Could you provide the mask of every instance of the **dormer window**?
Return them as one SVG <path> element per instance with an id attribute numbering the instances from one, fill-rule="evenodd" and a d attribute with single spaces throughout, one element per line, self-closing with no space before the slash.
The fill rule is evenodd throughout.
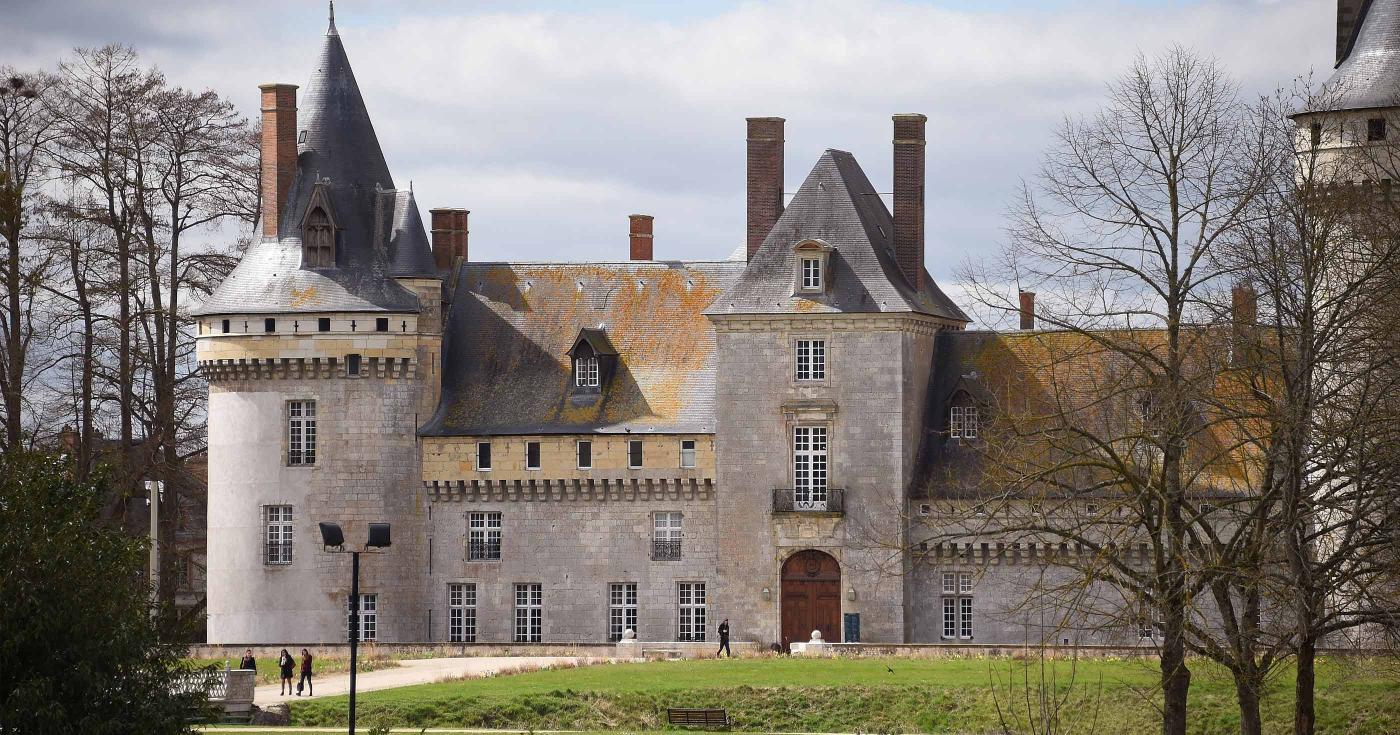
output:
<path id="1" fill-rule="evenodd" d="M 598 357 L 590 355 L 591 356 L 575 358 L 575 387 L 582 387 L 597 388 L 600 384 L 600 375 Z"/>
<path id="2" fill-rule="evenodd" d="M 304 262 L 306 267 L 317 268 L 333 267 L 335 263 L 334 250 L 334 230 L 329 218 L 323 209 L 317 208 L 308 215 L 304 236 Z"/>
<path id="3" fill-rule="evenodd" d="M 816 257 L 802 257 L 801 262 L 802 277 L 801 282 L 801 291 L 820 291 L 823 287 L 823 276 L 821 259 Z"/>
<path id="4" fill-rule="evenodd" d="M 978 408 L 974 406 L 952 406 L 950 410 L 950 438 L 965 440 L 977 439 L 979 431 L 979 421 Z"/>
<path id="5" fill-rule="evenodd" d="M 794 287 L 794 294 L 819 294 L 826 292 L 830 279 L 829 274 L 830 256 L 833 247 L 821 240 L 806 240 L 794 247 L 795 278 Z"/>
<path id="6" fill-rule="evenodd" d="M 573 374 L 570 384 L 574 393 L 589 394 L 596 394 L 601 392 L 603 386 L 607 383 L 617 358 L 617 353 L 602 328 L 581 330 L 568 354 L 572 360 Z"/>
<path id="7" fill-rule="evenodd" d="M 336 235 L 338 230 L 331 204 L 329 182 L 322 181 L 314 184 L 305 215 L 301 224 L 304 268 L 334 268 L 336 264 Z"/>

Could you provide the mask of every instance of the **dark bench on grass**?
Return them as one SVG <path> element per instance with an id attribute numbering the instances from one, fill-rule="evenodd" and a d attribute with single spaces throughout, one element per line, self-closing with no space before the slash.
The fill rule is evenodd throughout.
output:
<path id="1" fill-rule="evenodd" d="M 731 725 L 725 709 L 684 708 L 667 708 L 668 724 L 692 727 L 716 727 L 726 729 Z"/>

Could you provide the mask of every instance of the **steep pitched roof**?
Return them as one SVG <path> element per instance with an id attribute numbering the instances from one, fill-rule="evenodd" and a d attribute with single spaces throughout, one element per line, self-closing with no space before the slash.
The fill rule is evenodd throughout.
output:
<path id="1" fill-rule="evenodd" d="M 916 312 L 961 322 L 971 321 L 926 275 L 921 293 L 913 290 L 900 272 L 892 248 L 893 223 L 889 212 L 852 155 L 843 151 L 825 151 L 735 285 L 718 298 L 707 314 L 732 314 Z M 830 258 L 827 293 L 817 295 L 793 295 L 795 246 L 808 238 L 821 240 L 835 248 Z"/>
<path id="2" fill-rule="evenodd" d="M 396 268 L 420 272 L 417 238 L 427 243 L 416 209 L 407 201 L 401 223 L 397 212 L 400 202 L 347 56 L 332 21 L 315 70 L 300 103 L 297 169 L 279 227 L 279 237 L 253 243 L 229 277 L 195 310 L 195 314 L 268 313 L 295 311 L 420 311 L 416 296 L 393 280 Z M 337 227 L 336 268 L 314 269 L 302 268 L 301 225 L 317 188 L 329 201 Z M 405 242 L 403 262 L 390 263 L 390 237 L 401 231 Z"/>
<path id="3" fill-rule="evenodd" d="M 1326 89 L 1335 90 L 1335 99 L 1327 100 L 1329 111 L 1358 110 L 1397 106 L 1400 102 L 1400 0 L 1370 0 L 1363 8 L 1348 49 L 1338 63 L 1336 70 L 1326 83 Z M 1324 110 L 1308 110 L 1315 113 Z"/>
<path id="4" fill-rule="evenodd" d="M 410 190 L 396 192 L 395 209 L 390 247 L 391 273 L 394 277 L 438 278 L 439 274 L 431 250 L 431 246 L 411 188 Z"/>
<path id="5" fill-rule="evenodd" d="M 445 335 L 442 397 L 434 416 L 419 432 L 425 435 L 458 435 L 651 432 L 664 433 L 712 433 L 715 425 L 715 333 L 703 312 L 720 292 L 734 284 L 744 262 L 640 262 L 568 264 L 466 263 L 461 266 Z M 612 377 L 599 394 L 579 395 L 570 390 L 570 351 L 582 334 L 595 337 L 600 329 L 618 356 Z"/>

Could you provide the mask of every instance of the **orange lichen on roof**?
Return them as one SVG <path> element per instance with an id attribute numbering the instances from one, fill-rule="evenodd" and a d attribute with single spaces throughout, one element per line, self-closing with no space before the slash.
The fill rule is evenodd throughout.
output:
<path id="1" fill-rule="evenodd" d="M 450 433 L 643 430 L 713 430 L 714 330 L 703 312 L 744 264 L 621 263 L 617 264 L 469 264 L 464 267 L 449 331 L 461 349 L 449 363 L 445 385 L 458 382 L 458 389 L 444 392 L 443 431 Z M 584 329 L 602 329 L 617 352 L 615 368 L 598 396 L 581 395 L 572 390 L 569 352 Z"/>
<path id="2" fill-rule="evenodd" d="M 1053 454 L 1069 445 L 1078 433 L 1128 453 L 1132 448 L 1152 445 L 1162 364 L 1167 346 L 1165 330 L 1121 330 L 1087 333 L 1071 331 L 1036 331 L 968 336 L 959 369 L 970 373 L 989 392 L 994 417 L 988 417 L 983 434 L 988 443 L 1001 439 L 1016 448 L 1003 457 L 1021 456 L 1029 463 L 1054 464 Z M 1182 331 L 1184 394 L 1189 407 L 1183 421 L 1188 445 L 1185 468 L 1195 489 L 1213 492 L 1248 492 L 1261 471 L 1260 440 L 1266 431 L 1257 395 L 1269 379 L 1254 366 L 1247 370 L 1232 366 L 1229 329 L 1191 328 Z"/>
<path id="3" fill-rule="evenodd" d="M 314 286 L 310 286 L 304 289 L 291 288 L 291 304 L 293 308 L 301 308 L 313 303 L 317 296 L 317 288 Z"/>

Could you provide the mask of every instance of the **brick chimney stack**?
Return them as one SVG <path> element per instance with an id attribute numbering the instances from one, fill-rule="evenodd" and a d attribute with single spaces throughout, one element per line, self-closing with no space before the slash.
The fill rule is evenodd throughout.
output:
<path id="1" fill-rule="evenodd" d="M 750 261 L 783 212 L 784 149 L 784 119 L 777 117 L 747 118 L 747 256 Z"/>
<path id="2" fill-rule="evenodd" d="M 893 118 L 893 207 L 894 249 L 897 262 L 908 283 L 917 291 L 922 290 L 924 266 L 924 205 L 925 165 L 925 126 L 927 118 L 921 114 L 895 114 Z"/>
<path id="3" fill-rule="evenodd" d="M 1254 328 L 1257 323 L 1258 295 L 1254 287 L 1246 283 L 1237 283 L 1232 287 L 1231 320 L 1232 324 L 1230 364 L 1237 367 L 1247 364 L 1254 340 Z"/>
<path id="4" fill-rule="evenodd" d="M 1035 300 L 1036 294 L 1033 292 L 1019 291 L 1019 305 L 1020 329 L 1028 331 L 1035 329 Z"/>
<path id="5" fill-rule="evenodd" d="M 260 84 L 262 118 L 260 179 L 262 203 L 261 207 L 262 233 L 265 239 L 276 239 L 279 235 L 280 221 L 288 205 L 287 199 L 297 168 L 297 128 L 296 85 L 288 84 Z"/>
<path id="6" fill-rule="evenodd" d="M 469 210 L 457 208 L 437 208 L 430 210 L 431 230 L 431 247 L 436 267 L 440 270 L 448 270 L 452 268 L 454 258 L 468 259 L 468 220 Z"/>
<path id="7" fill-rule="evenodd" d="M 653 227 L 654 219 L 651 215 L 639 214 L 629 215 L 630 228 L 629 232 L 630 240 L 630 259 L 634 261 L 648 261 L 653 260 Z"/>

